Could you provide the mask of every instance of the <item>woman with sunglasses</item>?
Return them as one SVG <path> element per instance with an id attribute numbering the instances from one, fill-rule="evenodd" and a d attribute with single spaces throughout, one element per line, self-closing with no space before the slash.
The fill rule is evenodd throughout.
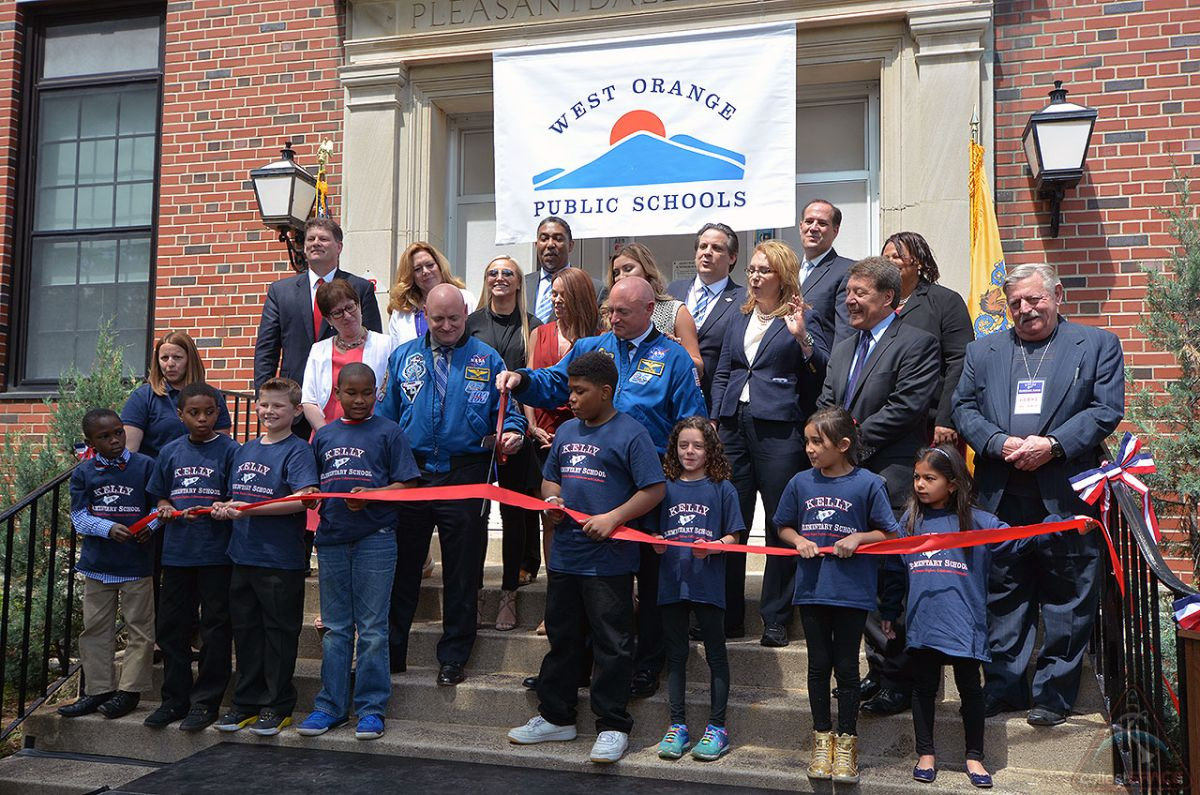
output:
<path id="1" fill-rule="evenodd" d="M 484 274 L 484 286 L 477 309 L 467 319 L 467 333 L 479 338 L 500 353 L 508 369 L 514 370 L 525 366 L 531 330 L 541 325 L 537 317 L 526 311 L 522 292 L 524 279 L 521 267 L 509 256 L 498 256 L 487 264 Z M 540 566 L 540 518 L 537 512 L 501 504 L 503 562 L 502 585 L 495 629 L 508 632 L 517 626 L 516 588 L 533 581 Z M 510 456 L 499 468 L 499 485 L 523 494 L 537 495 L 541 482 L 532 445 L 523 445 L 519 452 Z M 509 410 L 520 410 L 514 404 Z M 482 608 L 482 577 L 480 607 Z"/>
<path id="2" fill-rule="evenodd" d="M 335 279 L 317 288 L 316 303 L 323 316 L 335 329 L 335 336 L 320 341 L 313 345 L 306 365 L 302 389 L 302 408 L 306 419 L 314 431 L 342 416 L 342 408 L 334 393 L 334 385 L 342 368 L 348 363 L 357 362 L 366 364 L 375 372 L 377 386 L 382 390 L 389 357 L 394 347 L 389 335 L 369 330 L 363 326 L 359 295 L 345 279 Z"/>

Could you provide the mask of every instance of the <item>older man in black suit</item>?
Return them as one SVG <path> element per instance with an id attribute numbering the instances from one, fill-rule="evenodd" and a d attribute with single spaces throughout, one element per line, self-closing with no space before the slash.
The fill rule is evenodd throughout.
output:
<path id="1" fill-rule="evenodd" d="M 849 269 L 854 262 L 848 258 L 839 256 L 832 246 L 840 230 L 843 215 L 838 207 L 823 199 L 814 199 L 804 207 L 798 227 L 804 253 L 800 270 L 800 283 L 805 300 L 812 308 L 825 333 L 825 337 L 833 344 L 855 332 L 850 323 L 845 300 Z"/>
<path id="2" fill-rule="evenodd" d="M 927 415 L 936 398 L 940 365 L 939 342 L 931 333 L 903 323 L 895 313 L 901 294 L 901 274 L 895 264 L 881 257 L 867 257 L 849 268 L 845 301 L 852 334 L 834 345 L 818 407 L 840 405 L 847 409 L 860 425 L 860 465 L 884 478 L 893 509 L 898 515 L 912 489 L 913 462 L 917 451 L 927 443 Z M 870 678 L 882 686 L 877 698 L 863 704 L 866 711 L 884 715 L 904 710 L 911 700 L 911 679 L 902 642 L 889 644 L 880 628 L 880 617 L 873 612 L 868 622 L 867 638 Z"/>
<path id="3" fill-rule="evenodd" d="M 1064 298 L 1063 287 L 1052 266 L 1027 264 L 1014 267 L 1005 278 L 1004 292 L 1014 324 L 1013 331 L 988 335 L 967 345 L 964 368 L 953 399 L 954 424 L 977 453 L 975 478 L 980 506 L 1011 525 L 1036 524 L 1049 518 L 1093 513 L 1072 488 L 1070 478 L 1097 466 L 1104 455 L 1103 442 L 1122 420 L 1124 408 L 1124 360 L 1118 337 L 1105 330 L 1067 321 L 1058 314 Z M 1062 724 L 1074 706 L 1098 600 L 1098 580 L 1102 563 L 1098 534 L 1060 533 L 1040 536 L 1016 549 L 995 552 L 989 579 L 990 662 L 984 664 L 986 710 L 989 715 L 1030 708 L 1027 721 L 1036 727 Z M 1028 672 L 1035 645 L 1039 615 L 1045 627 L 1032 684 Z"/>
<path id="4" fill-rule="evenodd" d="M 564 219 L 550 215 L 538 224 L 535 246 L 538 268 L 526 274 L 523 292 L 526 298 L 526 311 L 534 315 L 544 323 L 555 319 L 550 293 L 554 279 L 563 268 L 572 267 L 569 260 L 574 248 L 574 242 L 569 224 Z M 607 298 L 608 291 L 600 280 L 592 277 L 598 305 Z"/>
<path id="5" fill-rule="evenodd" d="M 735 231 L 723 223 L 707 223 L 699 231 L 694 242 L 695 278 L 672 281 L 666 290 L 672 297 L 685 303 L 696 322 L 703 369 L 701 385 L 711 414 L 711 387 L 721 352 L 726 329 L 745 297 L 745 289 L 732 280 L 730 273 L 738 258 L 739 241 Z"/>
<path id="6" fill-rule="evenodd" d="M 315 303 L 315 292 L 320 285 L 338 278 L 347 280 L 358 294 L 364 327 L 377 332 L 382 332 L 381 318 L 372 282 L 339 269 L 343 235 L 340 226 L 330 218 L 313 218 L 306 223 L 304 234 L 304 252 L 309 267 L 306 271 L 274 282 L 268 289 L 257 336 L 254 359 L 254 389 L 278 374 L 301 384 L 311 348 L 316 341 L 333 336 L 335 330 L 321 315 Z"/>

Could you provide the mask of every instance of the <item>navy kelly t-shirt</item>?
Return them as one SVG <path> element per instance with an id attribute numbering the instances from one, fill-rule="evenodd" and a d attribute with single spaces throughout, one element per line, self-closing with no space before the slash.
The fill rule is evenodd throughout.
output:
<path id="1" fill-rule="evenodd" d="M 879 530 L 896 534 L 901 530 L 891 510 L 884 482 L 881 477 L 857 466 L 846 475 L 830 479 L 815 469 L 803 471 L 794 476 L 785 488 L 774 517 L 776 527 L 793 527 L 800 535 L 822 547 L 830 546 L 851 533 Z M 793 604 L 820 604 L 872 610 L 876 607 L 878 556 L 856 554 L 844 559 L 829 554 L 809 559 L 798 558 Z"/>
<path id="2" fill-rule="evenodd" d="M 667 480 L 665 496 L 659 511 L 660 534 L 668 540 L 694 543 L 717 540 L 726 535 L 738 533 L 745 529 L 736 489 L 728 480 L 716 482 L 703 478 L 695 481 Z M 685 601 L 725 607 L 725 554 L 711 554 L 702 559 L 696 559 L 690 549 L 669 545 L 661 556 L 658 593 L 658 603 L 662 605 Z"/>
<path id="3" fill-rule="evenodd" d="M 99 518 L 128 527 L 154 510 L 154 501 L 145 489 L 154 468 L 154 460 L 138 453 L 132 453 L 124 468 L 100 465 L 92 460 L 84 460 L 72 471 L 69 484 L 72 512 L 85 511 Z M 76 566 L 77 571 L 126 577 L 147 577 L 152 575 L 154 566 L 154 543 L 132 540 L 122 543 L 100 536 L 80 534 L 82 541 L 82 551 Z"/>
<path id="4" fill-rule="evenodd" d="M 290 495 L 301 489 L 318 486 L 319 480 L 313 451 L 307 442 L 292 434 L 282 440 L 268 445 L 261 439 L 252 440 L 237 450 L 233 460 L 230 490 L 232 500 L 252 503 Z M 235 564 L 284 570 L 303 570 L 307 568 L 304 535 L 307 515 L 302 511 L 294 514 L 275 516 L 243 516 L 233 521 L 233 527 L 227 554 Z"/>
<path id="5" fill-rule="evenodd" d="M 954 657 L 989 661 L 987 592 L 992 553 L 990 544 L 971 547 L 902 555 L 908 578 L 907 643 L 909 648 L 933 649 Z M 914 535 L 952 533 L 961 531 L 957 516 L 952 510 L 925 508 L 922 518 L 918 521 Z M 1009 526 L 993 515 L 975 508 L 972 513 L 974 529 L 1002 528 Z M 907 514 L 900 521 L 907 528 Z"/>
<path id="6" fill-rule="evenodd" d="M 664 481 L 661 463 L 647 429 L 627 415 L 619 412 L 602 425 L 591 427 L 577 419 L 568 420 L 558 429 L 543 471 L 543 478 L 561 485 L 561 498 L 569 508 L 592 515 L 606 513 L 625 503 L 639 490 Z M 640 556 L 636 542 L 610 540 L 596 541 L 587 537 L 574 519 L 565 515 L 554 530 L 549 568 L 560 573 L 597 576 L 615 576 L 634 572 L 638 569 Z"/>
<path id="7" fill-rule="evenodd" d="M 373 416 L 357 422 L 340 419 L 324 426 L 317 431 L 313 441 L 322 492 L 348 492 L 357 487 L 374 488 L 418 479 L 420 474 L 406 438 L 396 423 L 379 416 Z M 343 499 L 322 499 L 320 510 L 321 517 L 315 541 L 318 546 L 351 543 L 383 528 L 391 528 L 396 522 L 396 505 L 383 502 L 368 502 L 361 511 L 349 511 Z"/>
<path id="8" fill-rule="evenodd" d="M 178 512 L 195 507 L 209 507 L 213 502 L 228 500 L 231 465 L 239 444 L 227 436 L 217 434 L 207 442 L 195 443 L 186 436 L 171 441 L 160 450 L 147 490 L 156 497 L 168 499 Z M 176 519 L 165 524 L 162 558 L 163 566 L 193 566 L 226 565 L 230 562 L 227 553 L 231 529 L 230 521 L 214 521 L 208 514 L 190 520 Z"/>
<path id="9" fill-rule="evenodd" d="M 149 384 L 142 384 L 130 396 L 121 411 L 121 419 L 124 424 L 139 428 L 143 431 L 143 440 L 139 449 L 142 454 L 155 458 L 168 443 L 189 433 L 178 415 L 178 390 L 168 386 L 166 395 L 157 395 Z M 213 428 L 217 431 L 229 429 L 232 425 L 224 395 L 218 390 L 217 418 Z"/>

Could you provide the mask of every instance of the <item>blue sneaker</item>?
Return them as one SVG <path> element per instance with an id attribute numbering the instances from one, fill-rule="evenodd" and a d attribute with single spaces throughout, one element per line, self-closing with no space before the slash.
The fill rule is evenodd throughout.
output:
<path id="1" fill-rule="evenodd" d="M 702 738 L 692 751 L 692 755 L 695 759 L 703 761 L 712 761 L 718 759 L 730 750 L 730 744 L 726 728 L 708 725 Z"/>
<path id="2" fill-rule="evenodd" d="M 300 736 L 318 736 L 347 723 L 348 717 L 337 717 L 319 710 L 315 710 L 295 729 Z"/>
<path id="3" fill-rule="evenodd" d="M 672 724 L 665 734 L 658 747 L 658 757 L 665 759 L 680 759 L 689 747 L 689 734 L 687 726 L 683 724 Z"/>
<path id="4" fill-rule="evenodd" d="M 355 735 L 356 739 L 361 740 L 370 740 L 377 739 L 383 735 L 385 730 L 383 716 L 375 715 L 368 715 L 360 718 L 357 724 Z"/>

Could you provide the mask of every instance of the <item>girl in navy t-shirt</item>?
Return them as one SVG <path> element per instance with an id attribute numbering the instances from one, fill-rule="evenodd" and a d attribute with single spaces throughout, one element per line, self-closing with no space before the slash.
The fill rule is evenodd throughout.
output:
<path id="1" fill-rule="evenodd" d="M 796 474 L 785 488 L 774 517 L 781 541 L 794 547 L 799 554 L 793 603 L 799 606 L 808 655 L 807 683 L 814 728 L 812 760 L 807 770 L 809 777 L 851 783 L 858 782 L 856 722 L 860 697 L 859 654 L 867 613 L 876 608 L 877 556 L 854 554 L 860 545 L 881 541 L 898 534 L 900 527 L 892 514 L 883 478 L 854 465 L 858 434 L 851 415 L 839 406 L 819 410 L 809 418 L 804 430 L 805 449 L 813 468 Z M 836 677 L 838 698 L 838 734 L 831 732 L 830 673 Z M 821 548 L 832 547 L 832 553 L 819 557 Z"/>
<path id="2" fill-rule="evenodd" d="M 960 701 L 966 741 L 966 767 L 972 785 L 989 788 L 993 782 L 983 763 L 985 707 L 980 674 L 982 662 L 989 661 L 987 591 L 992 548 L 979 546 L 902 555 L 908 579 L 907 643 L 913 670 L 913 718 L 918 760 L 913 770 L 914 780 L 933 783 L 937 774 L 933 733 L 936 692 L 946 663 L 952 666 Z M 953 446 L 945 445 L 919 450 L 913 473 L 913 491 L 901 521 L 906 535 L 947 533 L 1008 526 L 994 516 L 973 506 L 974 485 L 962 456 Z M 880 623 L 885 635 L 893 632 L 889 621 Z"/>
<path id="3" fill-rule="evenodd" d="M 689 614 L 695 613 L 710 670 L 710 719 L 702 738 L 691 751 L 694 758 L 705 761 L 720 758 L 730 747 L 724 721 L 729 689 L 729 669 L 724 634 L 725 594 L 725 557 L 717 551 L 658 545 L 654 548 L 662 555 L 658 591 L 666 648 L 671 725 L 659 746 L 660 758 L 679 759 L 689 746 L 689 735 L 685 720 L 686 669 L 689 651 Z M 680 421 L 672 431 L 665 456 L 666 492 L 660 508 L 660 535 L 671 541 L 736 543 L 744 527 L 736 490 L 729 480 L 731 470 L 721 443 L 709 419 L 692 417 Z"/>

